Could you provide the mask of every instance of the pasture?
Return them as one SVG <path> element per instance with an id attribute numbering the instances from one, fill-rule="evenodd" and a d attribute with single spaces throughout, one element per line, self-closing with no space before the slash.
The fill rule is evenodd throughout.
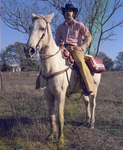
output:
<path id="1" fill-rule="evenodd" d="M 56 150 L 57 146 L 55 141 L 51 142 L 47 141 L 46 138 L 50 131 L 50 127 L 48 115 L 48 110 L 46 102 L 44 98 L 43 91 L 35 90 L 35 83 L 37 76 L 30 76 L 25 72 L 21 72 L 21 75 L 19 76 L 13 73 L 10 77 L 7 71 L 3 75 L 4 90 L 0 92 L 0 150 L 20 150 L 20 146 L 24 150 Z M 80 94 L 73 94 L 70 98 L 66 98 L 65 109 L 65 124 L 64 128 L 65 142 L 64 149 L 66 150 L 70 149 L 71 150 L 123 150 L 123 71 L 115 71 L 113 72 L 106 72 L 102 73 L 102 77 L 100 85 L 98 90 L 97 99 L 95 128 L 94 130 L 91 130 L 84 125 L 85 117 L 85 107 L 84 103 L 82 99 L 75 101 L 79 98 Z M 57 112 L 57 107 L 56 108 L 56 114 Z M 55 105 L 57 106 L 57 101 Z"/>

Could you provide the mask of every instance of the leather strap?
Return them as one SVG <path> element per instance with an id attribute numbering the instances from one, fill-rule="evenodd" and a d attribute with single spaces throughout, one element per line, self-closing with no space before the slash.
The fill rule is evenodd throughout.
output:
<path id="1" fill-rule="evenodd" d="M 46 56 L 50 56 L 50 57 L 54 56 L 60 51 L 62 50 L 60 48 L 56 53 L 51 55 L 47 54 L 40 54 L 40 57 Z"/>
<path id="2" fill-rule="evenodd" d="M 69 69 L 72 65 L 67 68 L 61 71 L 57 72 L 54 73 L 49 76 L 45 77 L 47 76 L 42 75 L 42 72 L 40 70 L 40 74 L 45 80 L 49 81 L 48 80 L 58 75 L 63 73 Z"/>

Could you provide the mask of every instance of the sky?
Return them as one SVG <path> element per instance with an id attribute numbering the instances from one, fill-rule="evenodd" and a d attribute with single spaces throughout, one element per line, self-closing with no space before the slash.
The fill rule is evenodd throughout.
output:
<path id="1" fill-rule="evenodd" d="M 28 39 L 28 35 L 20 32 L 16 30 L 9 28 L 2 20 L 1 18 L 0 22 L 1 21 L 0 25 L 1 29 L 0 28 L 1 32 L 1 33 L 0 37 L 1 35 L 0 40 L 1 38 L 0 43 L 0 49 L 5 49 L 8 45 L 12 44 L 12 45 L 16 42 L 26 43 Z"/>
<path id="2" fill-rule="evenodd" d="M 0 22 L 0 50 L 4 49 L 5 50 L 8 45 L 13 44 L 16 42 L 26 43 L 28 39 L 28 35 L 12 29 L 10 28 L 6 25 L 4 23 L 1 19 Z M 100 50 L 98 51 L 104 52 L 107 56 L 113 60 L 115 60 L 116 56 L 118 56 L 118 52 L 119 52 L 123 51 L 123 24 L 122 27 L 115 27 L 117 28 L 113 29 L 113 33 L 117 35 L 113 37 L 115 39 L 112 41 L 107 41 L 103 43 L 100 47 Z M 116 13 L 112 19 L 109 23 L 110 25 L 113 21 L 117 22 L 120 18 L 120 20 L 123 19 L 123 9 L 121 9 L 117 12 Z"/>

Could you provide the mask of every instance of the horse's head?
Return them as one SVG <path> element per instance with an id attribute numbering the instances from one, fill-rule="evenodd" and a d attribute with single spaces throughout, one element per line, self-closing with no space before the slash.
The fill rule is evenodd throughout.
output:
<path id="1" fill-rule="evenodd" d="M 49 42 L 48 38 L 49 40 L 48 31 L 48 25 L 53 17 L 54 15 L 54 13 L 46 16 L 32 14 L 32 23 L 30 27 L 29 28 L 30 32 L 29 37 L 29 39 L 24 49 L 24 54 L 25 52 L 26 57 L 31 57 L 31 58 L 35 57 L 38 52 L 39 51 L 47 46 L 48 40 Z"/>

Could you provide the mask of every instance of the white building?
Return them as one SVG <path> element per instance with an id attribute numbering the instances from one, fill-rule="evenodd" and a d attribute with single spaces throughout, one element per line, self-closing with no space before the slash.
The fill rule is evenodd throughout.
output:
<path id="1" fill-rule="evenodd" d="M 20 66 L 17 64 L 9 64 L 9 65 L 11 68 L 11 72 L 20 72 L 21 70 Z"/>

